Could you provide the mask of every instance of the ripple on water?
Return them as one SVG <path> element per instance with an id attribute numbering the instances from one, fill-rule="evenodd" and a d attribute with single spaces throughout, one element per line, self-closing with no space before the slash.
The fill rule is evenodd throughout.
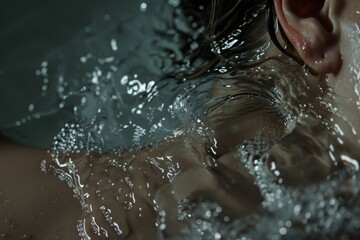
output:
<path id="1" fill-rule="evenodd" d="M 56 105 L 54 111 L 62 110 L 72 114 L 72 121 L 64 126 L 55 138 L 51 149 L 52 161 L 42 161 L 42 170 L 54 174 L 71 187 L 82 206 L 84 214 L 79 221 L 78 230 L 85 240 L 90 230 L 96 235 L 106 236 L 112 232 L 119 237 L 130 231 L 127 226 L 132 224 L 118 217 L 132 214 L 144 219 L 152 219 L 157 231 L 167 231 L 166 212 L 160 210 L 154 193 L 158 186 L 173 181 L 181 170 L 172 160 L 171 156 L 147 159 L 148 166 L 136 165 L 133 160 L 144 155 L 126 150 L 142 149 L 145 154 L 153 146 L 157 146 L 167 136 L 166 143 L 186 132 L 180 126 L 186 126 L 205 140 L 210 138 L 213 130 L 204 125 L 201 118 L 209 106 L 220 105 L 237 94 L 240 85 L 253 95 L 260 93 L 276 102 L 280 100 L 284 110 L 286 135 L 299 134 L 292 138 L 275 139 L 269 142 L 251 139 L 237 147 L 234 159 L 239 171 L 246 171 L 260 191 L 262 201 L 255 211 L 245 216 L 234 218 L 226 215 L 223 206 L 210 201 L 196 201 L 186 198 L 176 204 L 177 210 L 176 218 L 187 224 L 182 236 L 174 239 L 336 239 L 357 237 L 360 232 L 359 172 L 357 162 L 338 147 L 344 131 L 324 114 L 335 109 L 325 98 L 315 102 L 308 102 L 308 95 L 302 91 L 310 88 L 308 82 L 296 82 L 302 73 L 285 74 L 290 71 L 279 66 L 270 71 L 268 66 L 255 65 L 271 45 L 265 41 L 258 53 L 253 49 L 241 52 L 229 53 L 230 61 L 243 62 L 251 56 L 251 64 L 258 67 L 250 71 L 216 64 L 193 80 L 178 84 L 174 76 L 184 76 L 184 72 L 193 73 L 203 63 L 203 59 L 192 60 L 190 55 L 200 48 L 198 40 L 205 29 L 192 19 L 188 19 L 179 8 L 179 0 L 160 4 L 144 2 L 130 8 L 139 18 L 119 16 L 117 8 L 100 19 L 95 19 L 82 33 L 61 49 L 65 60 L 57 60 L 58 50 L 49 53 L 49 61 L 42 62 L 36 74 L 42 81 L 40 96 L 47 97 L 52 87 L 56 90 Z M 256 35 L 242 41 L 242 31 L 236 31 L 214 43 L 212 52 L 225 55 L 235 46 L 241 49 L 247 41 L 253 40 Z M 22 125 L 34 118 L 43 118 L 52 111 L 41 113 L 37 103 L 28 103 L 27 110 L 31 115 L 16 122 L 15 125 Z M 213 163 L 217 141 L 210 142 L 213 153 L 203 152 L 209 159 L 209 166 Z M 283 162 L 271 155 L 276 149 L 281 150 Z M 317 103 L 328 110 L 313 114 Z M 300 155 L 305 165 L 297 165 L 292 160 Z M 314 179 L 301 179 L 306 172 L 313 172 Z M 296 169 L 286 176 L 286 167 L 291 168 L 293 163 Z M 211 92 L 220 80 L 228 82 Z M 293 182 L 303 181 L 311 184 L 290 184 L 292 178 L 297 178 Z M 248 28 L 254 25 L 251 19 L 241 27 Z M 344 160 L 348 162 L 347 168 L 339 167 Z M 135 164 L 143 179 L 134 173 Z M 253 18 L 257 18 L 263 9 L 253 13 Z M 216 95 L 216 99 L 209 100 L 211 94 Z M 50 72 L 55 65 L 58 71 Z M 294 149 L 292 156 L 287 149 Z M 257 81 L 255 85 L 250 81 L 245 79 Z M 295 82 L 289 87 L 287 82 Z M 269 62 L 276 65 L 276 61 Z"/>

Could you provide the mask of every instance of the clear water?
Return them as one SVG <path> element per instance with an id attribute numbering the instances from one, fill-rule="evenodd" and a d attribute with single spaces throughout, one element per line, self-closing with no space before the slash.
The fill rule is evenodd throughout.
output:
<path id="1" fill-rule="evenodd" d="M 85 213 L 79 219 L 78 232 L 83 240 L 94 234 L 105 239 L 125 236 L 133 229 L 176 239 L 354 239 L 360 235 L 359 170 L 354 145 L 348 145 L 346 131 L 336 124 L 342 116 L 333 104 L 328 90 L 313 83 L 313 77 L 293 64 L 284 66 L 276 59 L 261 61 L 272 44 L 268 41 L 260 39 L 261 47 L 257 45 L 227 55 L 229 59 L 239 62 L 247 61 L 257 67 L 244 69 L 218 64 L 193 79 L 178 84 L 178 76 L 195 72 L 207 59 L 191 59 L 190 55 L 200 47 L 198 37 L 206 29 L 183 14 L 178 1 L 152 1 L 148 2 L 136 1 L 115 1 L 101 4 L 91 3 L 82 20 L 77 20 L 70 34 L 62 36 L 63 42 L 54 41 L 42 54 L 38 54 L 37 67 L 29 66 L 37 83 L 31 86 L 31 94 L 24 96 L 18 113 L 11 112 L 7 118 L 2 119 L 1 127 L 6 134 L 20 141 L 40 146 L 51 146 L 52 161 L 44 161 L 41 167 L 43 171 L 54 174 L 72 188 Z M 176 182 L 176 176 L 181 176 L 181 167 L 172 156 L 151 151 L 165 145 L 165 154 L 173 146 L 186 149 L 192 140 L 207 158 L 200 164 L 224 182 L 223 188 L 238 201 L 249 208 L 231 215 L 226 207 L 213 201 L 214 196 L 186 198 L 172 206 L 179 221 L 171 222 L 154 199 L 156 191 L 162 186 Z M 215 44 L 213 51 L 225 54 L 235 43 L 240 47 L 262 35 L 258 32 L 246 37 L 236 32 Z M 256 133 L 247 138 L 232 138 L 230 143 L 222 145 L 218 139 L 229 138 L 227 126 L 222 125 L 223 121 L 230 126 L 252 123 Z M 2 62 L 2 79 L 17 79 L 19 85 L 26 81 L 15 73 L 14 67 Z M 241 30 L 258 24 L 260 12 L 255 11 Z M 52 122 L 48 136 L 43 137 L 37 133 L 47 122 Z M 233 153 L 231 164 L 220 156 L 229 152 Z M 241 183 L 249 179 L 256 184 L 248 189 Z M 140 168 L 145 180 L 137 178 L 136 168 Z M 193 136 L 174 143 L 176 137 L 185 135 Z M 29 42 L 29 53 L 40 51 Z M 214 187 L 212 194 L 222 193 L 220 187 Z M 175 229 L 179 226 L 185 226 L 180 236 Z M 19 63 L 33 62 L 32 59 L 19 59 Z M 74 17 L 81 10 L 81 6 L 75 6 Z M 343 120 L 343 126 L 351 129 L 351 124 Z M 142 195 L 141 187 L 147 187 L 146 196 Z M 216 134 L 216 126 L 223 130 L 220 134 Z M 132 219 L 126 215 L 136 216 L 137 220 Z M 355 76 L 359 69 L 354 65 Z M 8 90 L 12 85 L 4 85 Z"/>

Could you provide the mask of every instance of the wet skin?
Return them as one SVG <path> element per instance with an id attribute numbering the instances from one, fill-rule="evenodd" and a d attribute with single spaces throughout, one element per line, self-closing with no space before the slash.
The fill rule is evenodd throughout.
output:
<path id="1" fill-rule="evenodd" d="M 53 176 L 40 172 L 40 161 L 45 158 L 52 165 L 50 157 L 43 151 L 20 146 L 10 143 L 2 142 L 0 154 L 4 170 L 2 192 L 13 204 L 11 209 L 4 204 L 3 210 L 17 226 L 16 228 L 4 228 L 3 232 L 10 235 L 29 233 L 35 237 L 52 239 L 58 236 L 77 236 L 76 226 L 79 220 L 87 235 L 93 239 L 103 238 L 118 239 L 138 239 L 150 237 L 152 239 L 181 235 L 189 223 L 178 219 L 178 201 L 189 200 L 194 203 L 206 201 L 217 202 L 223 209 L 223 214 L 235 219 L 255 211 L 263 199 L 253 179 L 239 161 L 238 147 L 246 141 L 259 137 L 265 140 L 278 142 L 271 147 L 269 161 L 275 161 L 287 185 L 304 185 L 325 179 L 331 171 L 331 159 L 321 158 L 324 154 L 314 147 L 314 141 L 307 137 L 308 131 L 302 131 L 309 126 L 298 124 L 289 136 L 282 138 L 285 134 L 283 115 L 276 105 L 263 98 L 248 95 L 233 101 L 227 101 L 203 117 L 203 127 L 210 126 L 213 131 L 212 137 L 218 140 L 215 150 L 209 149 L 214 143 L 195 132 L 185 128 L 183 132 L 176 137 L 172 136 L 151 147 L 144 147 L 137 150 L 98 154 L 64 154 L 59 157 L 60 163 L 64 163 L 71 158 L 75 165 L 82 187 L 86 207 L 81 211 L 80 205 L 64 182 L 60 181 Z M 317 125 L 315 121 L 311 126 L 318 131 L 318 136 L 327 141 L 332 138 Z M 18 193 L 29 194 L 26 201 L 28 213 L 19 210 L 24 198 L 19 197 Z M 161 230 L 155 226 L 156 222 L 166 224 L 166 228 Z M 160 216 L 163 211 L 165 215 L 162 221 Z M 49 227 L 49 218 L 54 221 Z M 13 172 L 18 173 L 14 179 Z M 290 146 L 298 146 L 291 150 Z M 18 169 L 19 165 L 25 168 Z"/>
<path id="2" fill-rule="evenodd" d="M 76 239 L 78 235 L 76 229 L 77 219 L 73 217 L 75 213 L 79 215 L 81 210 L 77 200 L 72 197 L 72 191 L 62 182 L 52 176 L 41 173 L 39 168 L 41 159 L 45 156 L 45 151 L 24 146 L 19 145 L 2 139 L 0 142 L 0 226 L 0 239 L 20 239 L 25 236 L 33 236 L 33 239 Z"/>
<path id="3" fill-rule="evenodd" d="M 246 96 L 241 99 L 227 102 L 204 117 L 204 126 L 211 126 L 215 138 L 219 140 L 214 152 L 208 148 L 213 145 L 201 135 L 188 129 L 178 136 L 169 137 L 155 146 L 142 148 L 133 152 L 124 151 L 117 153 L 64 155 L 58 160 L 65 162 L 72 157 L 83 186 L 82 191 L 89 196 L 84 200 L 86 205 L 91 207 L 91 211 L 84 209 L 79 213 L 80 208 L 66 184 L 52 176 L 41 173 L 39 167 L 41 159 L 47 158 L 50 163 L 50 157 L 43 151 L 20 146 L 10 143 L 2 142 L 0 158 L 6 173 L 2 175 L 3 193 L 12 198 L 9 201 L 14 203 L 14 209 L 4 210 L 9 212 L 9 217 L 19 225 L 16 229 L 6 228 L 2 231 L 7 234 L 20 234 L 25 231 L 36 237 L 54 238 L 58 234 L 75 236 L 77 220 L 82 219 L 81 225 L 89 236 L 94 238 L 98 236 L 123 239 L 137 239 L 151 236 L 152 239 L 158 239 L 164 236 L 178 236 L 186 227 L 189 222 L 177 220 L 178 201 L 189 199 L 194 202 L 211 201 L 216 202 L 223 207 L 223 214 L 236 218 L 252 212 L 261 202 L 260 192 L 254 184 L 253 180 L 244 167 L 236 166 L 238 161 L 237 147 L 246 140 L 260 136 L 265 139 L 279 138 L 284 132 L 278 128 L 282 125 L 282 116 L 270 102 L 258 97 Z M 23 215 L 22 211 L 14 211 L 25 201 L 14 194 L 14 189 L 17 193 L 30 194 L 25 204 L 39 206 L 30 208 L 33 212 Z M 164 217 L 165 228 L 162 232 L 155 225 L 162 210 L 166 213 Z M 40 214 L 39 220 L 31 222 L 28 218 L 35 218 Z M 56 222 L 47 228 L 49 218 Z M 121 235 L 116 231 L 114 223 L 120 227 Z M 244 109 L 243 105 L 250 106 L 260 106 L 260 107 Z M 231 134 L 232 142 L 222 134 Z M 268 123 L 276 119 L 277 126 Z M 94 231 L 94 226 L 99 226 L 100 232 Z M 11 177 L 14 172 L 18 172 L 17 178 Z M 23 185 L 11 181 L 24 181 Z M 273 111 L 263 111 L 261 107 L 269 109 Z M 19 165 L 25 168 L 18 169 Z"/>
<path id="4" fill-rule="evenodd" d="M 325 179 L 334 169 L 328 153 L 330 144 L 336 144 L 336 139 L 322 125 L 321 121 L 310 115 L 299 118 L 297 124 L 288 136 L 281 138 L 285 131 L 278 131 L 278 127 L 269 123 L 282 121 L 282 116 L 273 112 L 252 112 L 247 120 L 240 125 L 241 115 L 232 113 L 231 109 L 241 105 L 232 106 L 230 101 L 226 108 L 219 109 L 203 119 L 205 124 L 214 129 L 214 134 L 220 145 L 215 154 L 208 151 L 206 141 L 191 133 L 168 139 L 153 148 L 146 148 L 133 152 L 111 153 L 101 156 L 94 154 L 75 157 L 75 164 L 90 196 L 86 201 L 94 207 L 92 212 L 81 211 L 67 186 L 53 177 L 40 174 L 39 165 L 44 152 L 4 142 L 1 146 L 0 156 L 1 172 L 1 199 L 5 204 L 0 209 L 12 219 L 16 226 L 12 228 L 6 225 L 0 225 L 0 231 L 11 235 L 31 233 L 36 236 L 53 239 L 57 233 L 51 227 L 56 226 L 63 227 L 61 234 L 74 234 L 68 236 L 77 236 L 75 226 L 78 218 L 85 219 L 88 224 L 94 217 L 98 226 L 103 227 L 110 236 L 116 236 L 116 232 L 109 222 L 101 208 L 104 205 L 114 213 L 112 222 L 118 222 L 122 229 L 122 238 L 136 239 L 143 236 L 158 238 L 181 234 L 181 226 L 186 227 L 187 222 L 180 222 L 175 218 L 177 201 L 189 198 L 195 201 L 215 201 L 224 207 L 225 213 L 237 218 L 255 209 L 261 201 L 261 197 L 246 170 L 236 165 L 237 157 L 236 148 L 246 140 L 259 136 L 280 139 L 269 151 L 269 161 L 275 161 L 284 179 L 285 183 L 291 185 L 307 184 Z M 339 105 L 354 124 L 358 123 L 354 103 L 348 100 L 348 85 L 353 94 L 353 86 L 344 81 L 352 77 L 347 66 L 351 65 L 352 53 L 347 46 L 352 44 L 343 32 L 340 44 L 341 53 L 346 61 L 344 67 L 329 75 L 329 82 L 343 101 L 339 101 Z M 175 166 L 179 165 L 180 173 L 171 181 L 167 180 L 153 161 L 164 156 L 173 156 L 171 164 Z M 348 1 L 339 19 L 344 19 L 340 24 L 345 25 L 347 21 L 358 22 L 360 14 L 353 14 L 351 20 L 348 13 L 358 7 L 359 1 Z M 124 203 L 131 188 L 130 183 L 124 183 L 124 177 L 129 177 L 138 189 L 132 191 L 136 196 L 136 207 L 119 207 L 119 202 Z M 152 224 L 159 218 L 158 210 L 154 210 L 153 199 L 155 199 L 157 208 L 166 212 L 165 220 L 167 227 L 163 233 Z M 25 202 L 17 193 L 29 194 L 26 203 L 37 207 L 25 208 L 34 211 L 28 214 L 19 211 L 19 206 Z M 351 150 L 356 145 L 357 135 L 345 143 L 350 149 L 341 149 L 345 152 L 350 152 L 358 157 L 358 153 Z M 118 163 L 129 162 L 130 168 L 114 167 L 110 162 L 113 158 Z M 254 122 L 266 128 L 261 133 L 255 128 L 251 128 Z M 93 229 L 87 224 L 83 224 L 89 235 L 95 236 Z M 65 211 L 59 211 L 60 207 L 56 208 L 52 202 L 56 198 L 60 199 L 55 205 L 64 207 Z M 340 126 L 346 130 L 345 137 L 352 130 L 344 123 Z M 160 168 L 166 168 L 168 162 L 159 160 Z M 60 222 L 49 226 L 48 219 Z M 240 189 L 249 194 L 240 194 L 233 189 Z M 138 207 L 141 207 L 143 217 L 139 217 Z M 151 183 L 148 189 L 138 187 Z M 327 66 L 323 66 L 317 71 L 325 71 Z M 118 188 L 122 188 L 125 194 L 119 194 Z M 312 59 L 302 56 L 309 64 Z M 104 181 L 98 185 L 100 175 Z M 218 165 L 209 164 L 215 159 Z M 334 116 L 336 121 L 341 123 L 341 119 Z M 18 169 L 19 166 L 29 166 L 24 169 Z M 37 222 L 31 220 L 40 215 Z M 38 200 L 45 200 L 40 206 Z M 7 201 L 15 203 L 8 206 Z M 43 218 L 40 212 L 46 212 Z M 20 172 L 15 177 L 13 172 Z M 279 12 L 281 4 L 276 8 Z M 88 164 L 97 163 L 93 167 Z M 26 179 L 25 185 L 20 184 Z M 95 193 L 100 189 L 100 194 Z M 114 196 L 120 197 L 119 201 Z M 232 179 L 240 179 L 238 182 Z M 294 42 L 294 46 L 299 46 Z M 116 187 L 112 187 L 114 182 Z"/>

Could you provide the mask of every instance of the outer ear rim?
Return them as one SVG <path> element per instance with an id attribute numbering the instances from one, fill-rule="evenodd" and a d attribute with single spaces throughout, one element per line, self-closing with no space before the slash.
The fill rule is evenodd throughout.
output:
<path id="1" fill-rule="evenodd" d="M 324 24 L 315 17 L 302 18 L 293 13 L 287 5 L 289 0 L 269 0 L 274 1 L 273 3 L 278 20 L 286 36 L 295 49 L 298 54 L 305 63 L 321 75 L 331 73 L 338 73 L 342 64 L 342 58 L 340 53 L 339 38 L 340 40 L 338 23 L 334 19 L 334 17 L 325 22 L 333 24 L 333 32 L 327 32 L 328 26 L 322 25 Z M 326 7 L 334 2 L 328 0 Z M 333 14 L 333 13 L 327 10 L 328 14 Z"/>
<path id="2" fill-rule="evenodd" d="M 277 48 L 283 53 L 294 60 L 296 62 L 301 65 L 306 65 L 304 61 L 300 58 L 285 50 L 285 49 L 280 43 L 277 38 L 274 23 L 273 21 L 274 17 L 274 11 L 273 0 L 269 0 L 267 1 L 266 10 L 267 8 L 266 15 L 266 21 L 267 25 L 268 33 L 272 41 Z M 292 45 L 287 38 L 284 39 L 287 45 Z M 281 35 L 284 36 L 283 30 L 280 25 L 280 27 Z"/>

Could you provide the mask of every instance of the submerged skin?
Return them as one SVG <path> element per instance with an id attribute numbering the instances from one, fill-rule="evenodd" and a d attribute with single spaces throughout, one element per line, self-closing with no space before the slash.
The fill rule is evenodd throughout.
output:
<path id="1" fill-rule="evenodd" d="M 169 137 L 154 147 L 146 147 L 133 152 L 108 153 L 104 154 L 71 154 L 67 156 L 63 156 L 59 159 L 62 163 L 72 157 L 83 186 L 83 194 L 87 193 L 89 197 L 85 199 L 85 203 L 92 207 L 90 212 L 85 209 L 79 215 L 79 206 L 66 207 L 66 217 L 73 228 L 62 227 L 61 233 L 70 235 L 74 233 L 77 220 L 82 218 L 81 225 L 89 237 L 96 239 L 98 234 L 93 227 L 96 223 L 100 230 L 99 236 L 120 239 L 139 239 L 143 238 L 158 239 L 165 237 L 181 235 L 188 223 L 177 219 L 177 210 L 178 201 L 189 199 L 195 202 L 208 201 L 218 202 L 223 208 L 223 214 L 235 218 L 245 215 L 256 209 L 262 199 L 259 191 L 253 183 L 253 179 L 244 168 L 234 167 L 237 156 L 236 147 L 248 139 L 263 135 L 264 139 L 278 138 L 284 132 L 278 129 L 282 124 L 282 114 L 277 111 L 275 106 L 261 98 L 246 96 L 241 102 L 270 108 L 274 111 L 263 111 L 259 108 L 249 109 L 244 112 L 244 107 L 233 102 L 226 103 L 204 118 L 204 124 L 213 127 L 215 139 L 221 139 L 226 129 L 237 129 L 231 133 L 233 141 L 219 141 L 219 150 L 216 154 L 208 149 L 207 141 L 199 135 L 188 130 L 176 137 Z M 53 177 L 51 182 L 44 179 L 52 176 L 40 173 L 39 164 L 41 159 L 51 158 L 44 151 L 18 147 L 9 144 L 2 146 L 15 155 L 9 156 L 20 162 L 30 161 L 36 169 L 27 172 L 35 176 L 23 179 L 43 179 L 48 194 L 40 199 L 48 203 L 52 190 L 61 192 L 61 199 L 68 199 L 74 201 L 70 190 L 61 191 L 66 185 Z M 35 237 L 43 237 L 51 239 L 57 236 L 55 231 L 42 232 L 24 223 L 24 227 Z M 160 211 L 165 211 L 164 221 L 166 227 L 162 232 L 154 223 L 158 221 Z M 277 119 L 278 126 L 275 130 L 266 124 L 271 120 Z M 116 223 L 120 228 L 122 235 L 118 235 L 111 223 Z M 10 163 L 5 155 L 0 155 L 4 162 Z M 45 222 L 38 221 L 37 226 L 46 226 Z M 54 206 L 44 207 L 44 211 L 50 211 Z M 172 176 L 168 175 L 168 169 L 173 169 Z M 45 215 L 44 219 L 51 217 L 50 213 Z M 62 217 L 57 217 L 59 223 L 63 221 Z M 12 165 L 15 170 L 20 164 Z M 223 118 L 225 109 L 229 112 Z M 242 189 L 247 194 L 243 194 L 238 189 Z M 111 221 L 107 220 L 107 216 L 111 216 Z M 5 229 L 6 234 L 13 233 Z M 31 185 L 36 183 L 26 181 Z M 22 154 L 16 155 L 17 150 Z M 29 199 L 28 204 L 32 204 Z"/>
<path id="2" fill-rule="evenodd" d="M 1 218 L 0 225 L 0 239 L 26 239 L 31 236 L 35 239 L 75 239 L 78 235 L 75 227 L 77 223 L 77 219 L 73 217 L 76 214 L 80 215 L 81 209 L 77 201 L 72 196 L 72 191 L 64 183 L 59 181 L 51 175 L 44 174 L 39 171 L 40 162 L 46 152 L 42 150 L 19 145 L 4 139 L 0 139 L 0 214 Z"/>
<path id="3" fill-rule="evenodd" d="M 1 181 L 0 196 L 14 205 L 1 205 L 0 210 L 11 217 L 16 226 L 12 228 L 6 225 L 0 225 L 0 232 L 10 236 L 29 233 L 40 239 L 55 239 L 59 235 L 61 239 L 74 239 L 77 235 L 75 226 L 78 219 L 83 219 L 82 224 L 88 235 L 94 239 L 98 237 L 89 223 L 95 218 L 98 226 L 103 228 L 99 234 L 104 237 L 105 229 L 110 238 L 131 239 L 160 239 L 164 236 L 177 236 L 188 223 L 177 220 L 177 202 L 188 198 L 195 202 L 204 201 L 215 201 L 224 208 L 224 213 L 234 218 L 245 215 L 255 210 L 261 200 L 260 193 L 253 183 L 253 179 L 246 170 L 234 165 L 238 156 L 235 148 L 247 140 L 259 137 L 269 140 L 279 140 L 269 151 L 269 161 L 275 161 L 286 183 L 290 185 L 307 184 L 325 179 L 334 170 L 330 159 L 322 157 L 329 150 L 324 147 L 337 142 L 325 130 L 321 130 L 320 123 L 316 118 L 308 117 L 300 119 L 290 134 L 286 135 L 287 129 L 282 128 L 284 120 L 280 110 L 263 100 L 247 98 L 236 102 L 229 102 L 204 117 L 203 122 L 213 130 L 219 145 L 215 154 L 210 151 L 208 142 L 198 135 L 186 130 L 180 136 L 170 137 L 153 148 L 145 148 L 132 152 L 111 153 L 100 155 L 64 156 L 63 162 L 72 157 L 89 197 L 84 202 L 92 207 L 92 211 L 82 210 L 73 198 L 70 189 L 52 176 L 42 174 L 39 170 L 40 161 L 47 153 L 2 141 L 0 147 Z M 340 117 L 333 116 L 348 137 L 344 140 L 347 147 L 343 152 L 350 152 L 353 158 L 358 158 L 358 137 L 347 124 L 351 122 L 356 130 L 360 130 L 358 109 L 355 101 L 358 97 L 355 93 L 354 70 L 358 52 L 352 50 L 349 46 L 356 47 L 349 34 L 349 27 L 356 23 L 360 23 L 360 14 L 355 12 L 360 9 L 360 1 L 339 1 L 335 0 L 323 1 L 323 5 L 310 6 L 316 1 L 308 0 L 308 14 L 298 13 L 289 0 L 274 0 L 275 8 L 281 24 L 294 49 L 305 62 L 319 73 L 318 81 L 327 80 L 329 87 L 333 89 L 338 100 L 337 106 L 349 120 L 344 122 Z M 243 104 L 249 99 L 253 106 L 269 107 L 272 111 L 255 110 L 246 113 L 246 119 L 242 117 Z M 159 220 L 158 211 L 164 210 L 166 214 L 164 221 L 166 227 L 162 233 L 153 223 Z M 32 206 L 29 213 L 18 210 L 23 202 L 23 197 L 17 196 L 18 192 L 28 194 L 27 203 Z M 176 177 L 169 179 L 161 170 L 173 166 L 177 173 Z M 318 141 L 312 143 L 307 128 L 313 128 Z M 122 233 L 119 238 L 111 223 L 119 223 Z M 110 159 L 119 164 L 129 163 L 125 169 L 112 166 Z M 110 225 L 102 207 L 112 210 Z M 129 193 L 137 200 L 129 206 Z M 22 178 L 16 176 L 26 176 L 27 182 L 21 185 Z M 160 159 L 171 155 L 171 161 Z M 54 224 L 48 224 L 49 219 L 55 220 Z M 15 176 L 13 172 L 25 171 Z M 328 18 L 329 21 L 315 21 Z M 258 126 L 264 126 L 259 133 Z M 28 167 L 18 170 L 18 166 Z M 59 199 L 55 204 L 51 204 L 55 199 Z M 321 35 L 318 31 L 327 31 Z M 37 216 L 44 211 L 44 216 Z M 126 182 L 126 177 L 132 183 Z M 233 189 L 243 189 L 240 192 Z M 329 34 L 329 38 L 322 37 Z M 314 151 L 321 148 L 321 152 Z"/>
<path id="4" fill-rule="evenodd" d="M 74 162 L 84 188 L 83 192 L 90 197 L 85 198 L 85 203 L 92 207 L 90 211 L 83 211 L 82 220 L 82 227 L 88 236 L 93 238 L 97 235 L 104 236 L 108 234 L 109 238 L 130 239 L 160 239 L 164 237 L 180 236 L 186 229 L 187 221 L 178 220 L 178 201 L 189 200 L 194 203 L 204 201 L 217 202 L 223 209 L 223 214 L 233 219 L 247 214 L 255 210 L 261 204 L 262 199 L 253 179 L 244 168 L 234 167 L 238 155 L 236 148 L 246 140 L 261 136 L 269 140 L 277 138 L 283 134 L 281 130 L 282 116 L 272 104 L 259 97 L 245 96 L 242 103 L 250 102 L 254 106 L 259 105 L 263 107 L 273 108 L 273 111 L 264 111 L 260 108 L 249 109 L 244 112 L 244 106 L 230 102 L 215 110 L 204 118 L 204 126 L 211 126 L 214 131 L 214 138 L 225 140 L 218 142 L 218 152 L 214 153 L 209 149 L 210 143 L 200 135 L 187 129 L 177 137 L 169 137 L 154 147 L 138 149 L 139 151 L 102 154 L 85 154 L 81 157 L 75 157 Z M 228 129 L 237 129 L 229 133 L 231 141 L 221 137 Z M 278 124 L 277 128 L 269 127 L 267 122 L 275 120 Z M 164 229 L 155 226 L 156 222 L 167 225 Z M 63 157 L 60 161 L 65 161 L 72 155 Z M 93 231 L 94 224 L 98 230 Z M 159 215 L 163 212 L 163 220 Z M 227 124 L 223 125 L 224 118 Z"/>

